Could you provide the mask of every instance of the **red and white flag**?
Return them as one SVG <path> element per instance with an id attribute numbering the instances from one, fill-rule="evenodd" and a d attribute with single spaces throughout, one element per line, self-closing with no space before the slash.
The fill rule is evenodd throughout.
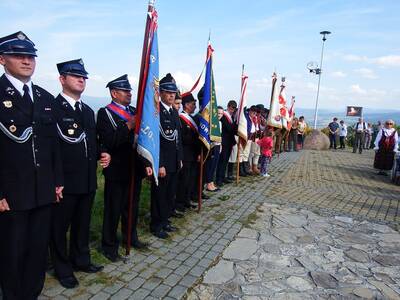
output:
<path id="1" fill-rule="evenodd" d="M 272 87 L 270 105 L 270 111 L 268 116 L 267 123 L 270 126 L 277 128 L 282 128 L 282 119 L 280 111 L 280 107 L 279 100 L 280 90 L 277 83 L 278 82 L 276 73 L 273 73 L 272 78 Z"/>
<path id="2" fill-rule="evenodd" d="M 248 137 L 247 136 L 247 120 L 244 113 L 244 109 L 246 106 L 246 93 L 248 77 L 246 75 L 242 74 L 241 83 L 241 94 L 238 113 L 237 121 L 238 125 L 238 134 L 243 141 L 246 142 Z"/>

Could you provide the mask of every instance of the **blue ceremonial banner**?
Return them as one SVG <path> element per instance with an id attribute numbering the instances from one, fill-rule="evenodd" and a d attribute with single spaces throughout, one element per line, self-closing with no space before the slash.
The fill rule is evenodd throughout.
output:
<path id="1" fill-rule="evenodd" d="M 211 98 L 211 75 L 212 61 L 210 57 L 207 63 L 206 68 L 204 88 L 204 92 L 203 97 L 199 103 L 199 107 L 202 109 L 199 115 L 200 126 L 199 127 L 199 137 L 208 149 L 210 148 L 210 131 L 209 133 L 210 126 L 209 122 L 210 120 L 209 116 L 210 116 L 209 106 Z"/>
<path id="2" fill-rule="evenodd" d="M 212 141 L 220 142 L 221 136 L 218 117 L 217 112 L 217 101 L 216 97 L 214 79 L 212 67 L 212 54 L 213 50 L 210 44 L 207 51 L 207 57 L 205 78 L 203 99 L 199 99 L 199 108 L 200 106 L 199 119 L 200 123 L 199 130 L 199 137 L 208 150 L 210 148 Z"/>
<path id="3" fill-rule="evenodd" d="M 156 183 L 158 182 L 159 156 L 160 141 L 159 138 L 159 65 L 158 46 L 157 29 L 155 28 L 152 40 L 150 45 L 151 47 L 150 53 L 146 62 L 148 65 L 148 72 L 143 75 L 147 76 L 146 83 L 144 89 L 144 95 L 142 103 L 142 112 L 139 131 L 138 130 L 137 147 L 138 153 L 149 161 L 152 165 L 153 173 Z"/>

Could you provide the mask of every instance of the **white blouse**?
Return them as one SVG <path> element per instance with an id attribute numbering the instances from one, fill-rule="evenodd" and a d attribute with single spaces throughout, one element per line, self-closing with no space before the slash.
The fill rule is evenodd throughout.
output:
<path id="1" fill-rule="evenodd" d="M 395 142 L 393 151 L 396 152 L 398 151 L 398 134 L 395 128 L 381 128 L 383 129 L 379 131 L 375 140 L 374 145 L 375 145 L 374 150 L 378 150 L 379 148 L 379 143 L 382 137 L 382 131 L 384 132 L 386 136 L 389 136 L 393 134 L 393 131 L 396 131 L 394 137 Z"/>

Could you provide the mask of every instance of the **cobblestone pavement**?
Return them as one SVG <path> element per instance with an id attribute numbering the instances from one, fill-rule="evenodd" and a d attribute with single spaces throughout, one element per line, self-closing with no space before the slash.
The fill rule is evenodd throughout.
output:
<path id="1" fill-rule="evenodd" d="M 207 299 L 237 299 L 250 300 L 273 299 L 400 299 L 400 234 L 387 225 L 397 228 L 398 217 L 399 187 L 391 184 L 388 178 L 375 175 L 375 171 L 370 167 L 373 156 L 371 152 L 362 155 L 346 152 L 317 152 L 309 151 L 302 154 L 300 158 L 284 176 L 275 179 L 276 184 L 264 190 L 265 202 L 259 206 L 251 222 L 240 231 L 236 238 L 226 249 L 215 266 L 207 271 L 201 283 L 197 284 L 188 295 L 188 300 Z"/>
<path id="2" fill-rule="evenodd" d="M 150 250 L 145 252 L 133 251 L 127 262 L 111 263 L 106 265 L 102 273 L 89 275 L 77 272 L 80 283 L 79 288 L 67 290 L 60 286 L 52 276 L 47 277 L 42 299 L 178 299 L 186 297 L 191 288 L 201 283 L 204 273 L 218 262 L 225 249 L 235 238 L 242 229 L 251 225 L 257 217 L 256 208 L 265 203 L 285 204 L 293 209 L 300 207 L 309 208 L 325 215 L 334 214 L 351 214 L 355 218 L 367 218 L 373 220 L 384 220 L 395 226 L 399 223 L 398 210 L 398 194 L 400 187 L 391 185 L 388 178 L 375 176 L 372 167 L 372 154 L 367 153 L 362 155 L 345 152 L 324 152 L 304 151 L 298 152 L 284 153 L 274 159 L 271 166 L 271 178 L 252 177 L 243 179 L 239 187 L 234 184 L 228 185 L 206 202 L 200 214 L 194 213 L 188 215 L 182 228 L 168 240 L 164 241 L 154 238 L 150 238 Z"/>

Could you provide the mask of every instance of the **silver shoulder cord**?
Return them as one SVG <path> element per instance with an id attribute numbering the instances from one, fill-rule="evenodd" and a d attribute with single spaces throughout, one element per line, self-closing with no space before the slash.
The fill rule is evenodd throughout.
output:
<path id="1" fill-rule="evenodd" d="M 19 137 L 18 137 L 14 135 L 0 122 L 0 129 L 6 136 L 12 140 L 17 143 L 25 143 L 29 139 L 32 134 L 33 130 L 32 127 L 27 127 Z"/>
<path id="2" fill-rule="evenodd" d="M 84 142 L 86 158 L 88 155 L 87 144 L 86 137 L 86 133 L 84 132 L 82 132 L 80 136 L 77 138 L 67 137 L 69 136 L 64 135 L 58 123 L 57 124 L 57 129 L 59 137 L 65 142 L 69 144 L 77 144 L 83 141 Z"/>
<path id="3" fill-rule="evenodd" d="M 172 134 L 168 135 L 165 133 L 160 123 L 159 126 L 159 127 L 161 135 L 167 140 L 170 141 L 176 141 L 177 139 L 178 133 L 177 129 L 174 130 Z"/>
<path id="4" fill-rule="evenodd" d="M 117 129 L 117 125 L 110 112 L 106 107 L 105 109 L 106 113 L 114 130 L 116 130 Z"/>

